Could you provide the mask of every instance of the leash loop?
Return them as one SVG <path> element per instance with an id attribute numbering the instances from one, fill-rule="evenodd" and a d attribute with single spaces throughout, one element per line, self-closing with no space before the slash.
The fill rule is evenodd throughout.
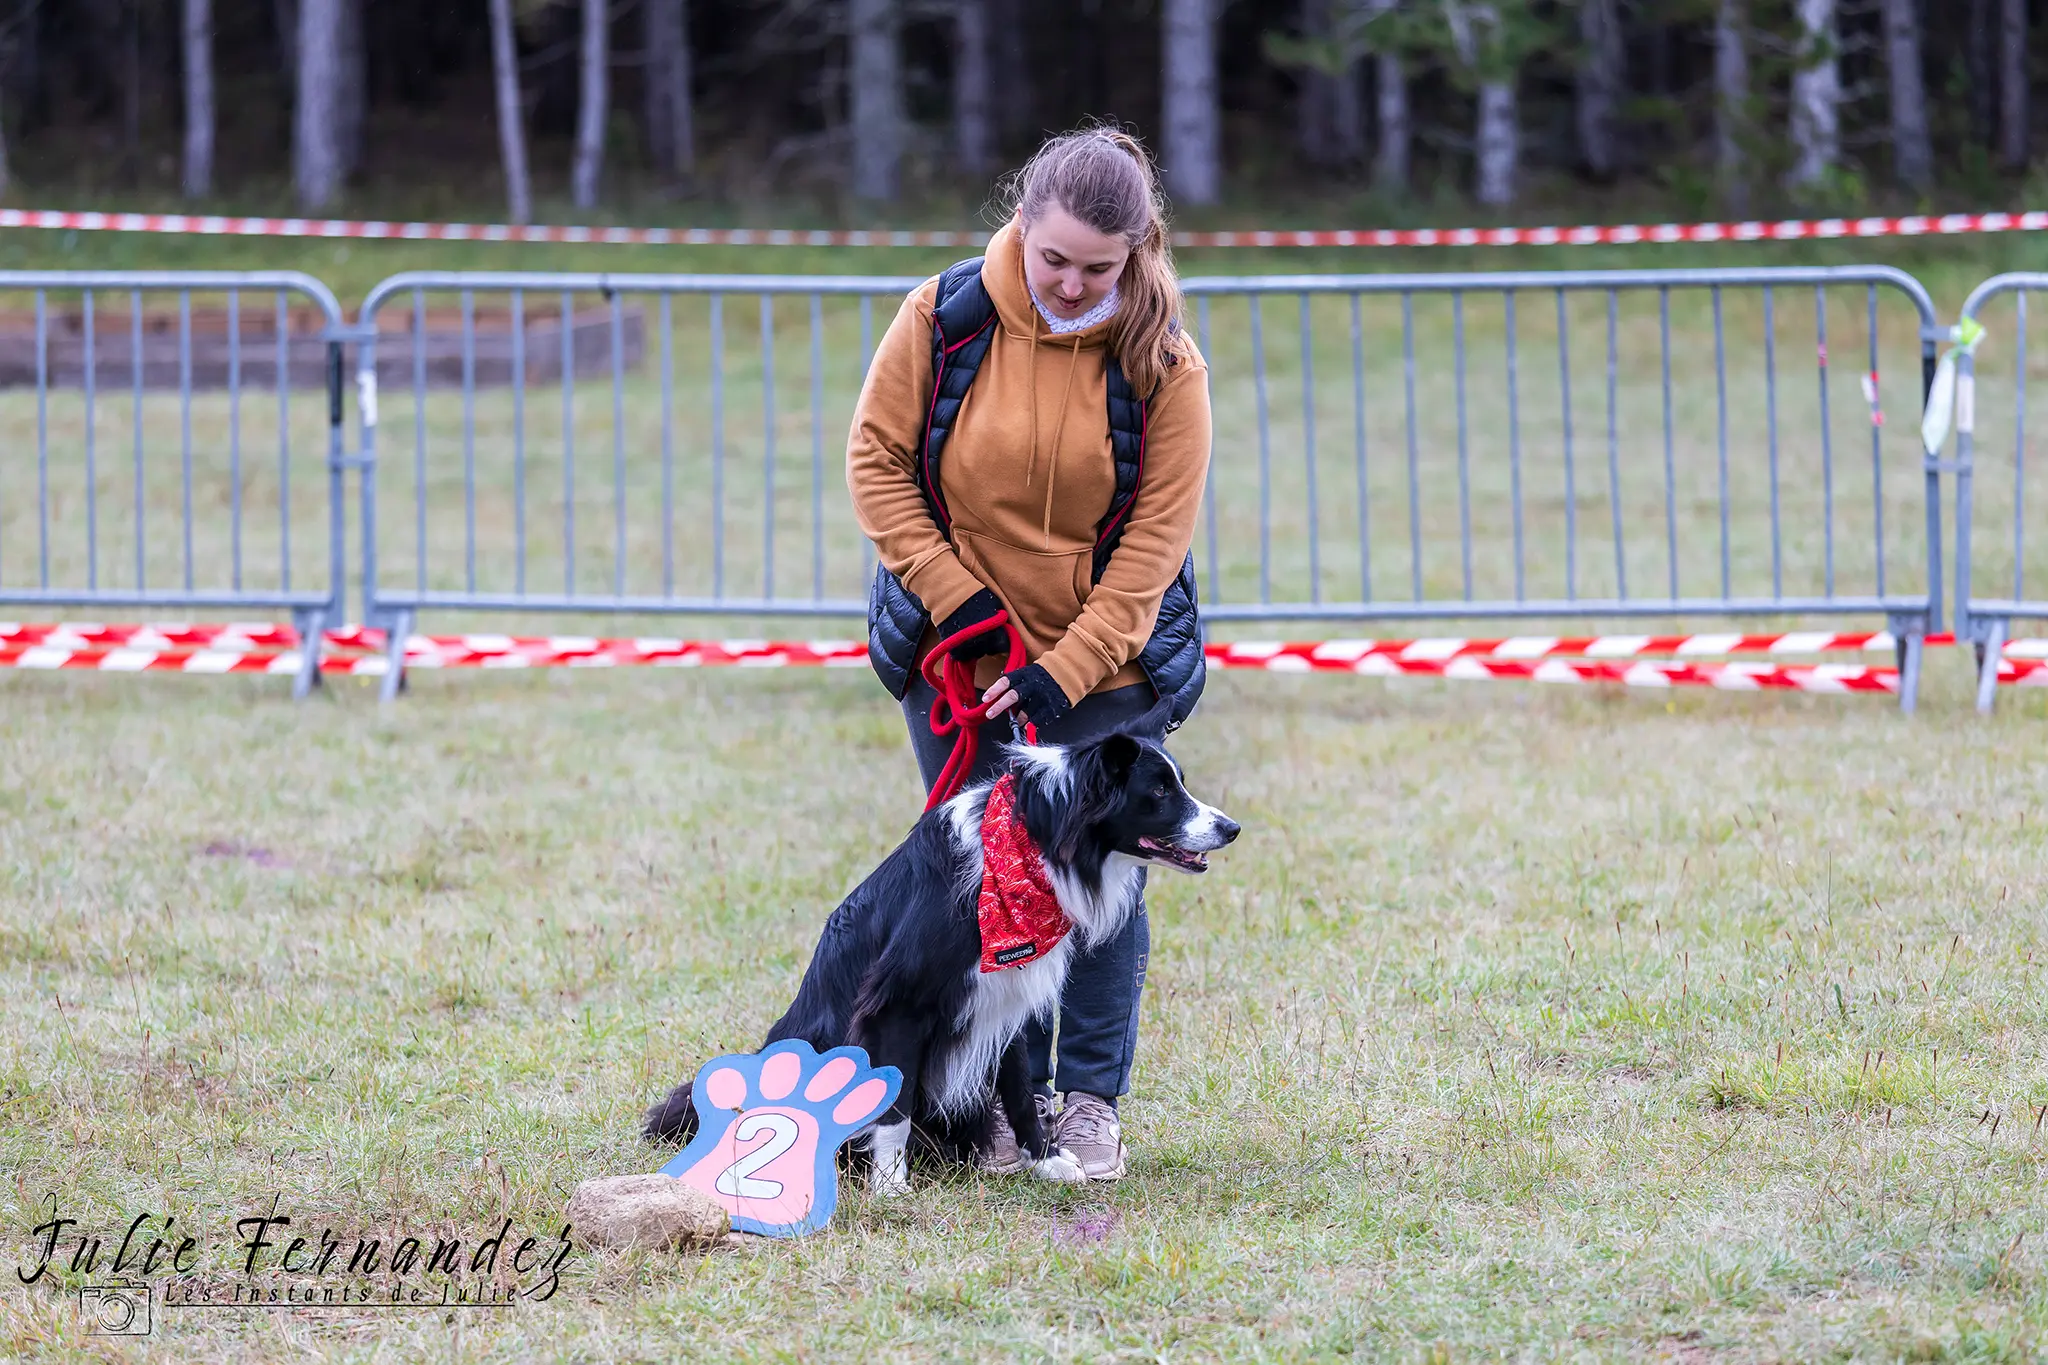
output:
<path id="1" fill-rule="evenodd" d="M 936 642 L 921 664 L 920 673 L 936 693 L 928 720 L 934 736 L 955 735 L 952 751 L 929 793 L 925 809 L 931 811 L 960 792 L 978 752 L 980 730 L 989 715 L 974 683 L 971 663 L 954 658 L 951 651 L 960 644 L 1001 626 L 1009 639 L 1005 673 L 1014 672 L 1027 664 L 1023 638 L 1005 608 Z M 1036 742 L 1035 726 L 1026 725 L 1027 741 Z"/>

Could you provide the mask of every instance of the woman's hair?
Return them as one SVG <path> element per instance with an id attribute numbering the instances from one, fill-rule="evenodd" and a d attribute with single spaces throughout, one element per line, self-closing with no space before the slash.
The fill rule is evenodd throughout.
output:
<path id="1" fill-rule="evenodd" d="M 1183 300 L 1170 252 L 1166 202 L 1152 158 L 1141 142 L 1119 128 L 1104 126 L 1079 129 L 1048 140 L 1004 186 L 1005 206 L 1030 223 L 1055 204 L 1093 230 L 1124 239 L 1131 253 L 1117 286 L 1120 301 L 1108 335 L 1108 345 L 1137 394 L 1146 398 L 1157 392 L 1184 343 L 1178 333 Z"/>

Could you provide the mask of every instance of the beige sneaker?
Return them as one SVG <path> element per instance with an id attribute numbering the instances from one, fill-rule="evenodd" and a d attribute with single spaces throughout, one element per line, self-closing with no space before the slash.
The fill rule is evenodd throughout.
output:
<path id="1" fill-rule="evenodd" d="M 1108 1181 L 1120 1179 L 1126 1174 L 1126 1154 L 1121 1138 L 1120 1123 L 1116 1109 L 1102 1098 L 1085 1092 L 1069 1092 L 1064 1095 L 1053 1136 L 1056 1145 L 1075 1157 L 1089 1181 Z"/>
<path id="2" fill-rule="evenodd" d="M 988 1150 L 977 1153 L 975 1168 L 988 1174 L 1019 1174 L 1032 1170 L 1032 1164 L 1024 1155 L 999 1100 L 992 1105 Z M 1041 1124 L 1049 1130 L 1055 1125 L 1051 1096 L 1035 1093 L 1034 1099 Z"/>

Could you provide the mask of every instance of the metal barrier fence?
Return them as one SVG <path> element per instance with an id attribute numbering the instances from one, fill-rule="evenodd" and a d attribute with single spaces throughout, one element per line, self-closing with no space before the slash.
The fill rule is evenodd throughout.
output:
<path id="1" fill-rule="evenodd" d="M 2015 618 L 2048 618 L 2048 584 L 2038 563 L 2030 575 L 2026 555 L 2027 504 L 2026 500 L 2028 321 L 2030 292 L 2048 290 L 2048 274 L 2008 273 L 1987 280 L 1970 293 L 1961 311 L 1965 322 L 1981 322 L 1987 309 L 2010 298 L 2013 323 L 1989 334 L 2001 341 L 2010 336 L 2014 355 L 2009 380 L 1996 369 L 1979 376 L 1972 346 L 1957 353 L 1956 432 L 1957 520 L 1955 611 L 1959 636 L 1974 643 L 1978 652 L 1978 710 L 1989 713 L 1995 705 L 1999 664 Z M 2011 459 L 1979 465 L 1976 457 L 1980 421 L 1992 439 L 1989 448 L 2010 448 Z M 1979 541 L 1973 534 L 1974 521 L 1983 514 L 1991 527 L 2009 527 L 2009 533 Z M 2011 432 L 2000 431 L 2002 413 L 2011 413 Z M 2000 391 L 2009 381 L 2010 394 Z"/>
<path id="2" fill-rule="evenodd" d="M 7 456 L 0 468 L 0 606 L 290 611 L 304 639 L 339 621 L 343 575 L 343 314 L 332 292 L 318 280 L 296 272 L 0 271 L 0 430 Z M 317 650 L 307 649 L 294 683 L 299 696 L 317 682 Z M 295 401 L 296 391 L 311 389 L 320 399 Z"/>
<path id="3" fill-rule="evenodd" d="M 840 443 L 877 336 L 914 278 L 451 273 L 397 275 L 373 289 L 352 329 L 326 287 L 299 273 L 0 272 L 0 376 L 0 421 L 14 427 L 0 475 L 0 604 L 290 609 L 306 639 L 341 618 L 345 467 L 359 465 L 363 619 L 403 637 L 420 610 L 860 617 L 874 558 L 843 493 Z M 2012 477 L 2014 599 L 1973 597 L 1968 401 L 1954 467 L 1921 458 L 1910 422 L 1884 423 L 1884 399 L 1918 411 L 1941 332 L 1922 286 L 1899 270 L 1867 268 L 1201 278 L 1186 282 L 1214 396 L 1215 442 L 1197 549 L 1208 621 L 1882 616 L 1900 640 L 1902 705 L 1914 704 L 1923 635 L 1942 628 L 1940 469 L 1959 472 L 1957 617 L 1981 640 L 2048 602 L 2024 597 L 2020 443 Z M 353 343 L 361 449 L 343 451 L 345 347 Z M 2048 277 L 2000 277 L 1972 295 L 1970 313 L 1998 294 L 2040 286 Z M 326 546 L 307 529 L 325 510 Z M 298 689 L 317 677 L 309 649 Z"/>
<path id="4" fill-rule="evenodd" d="M 361 422 L 364 620 L 388 625 L 399 643 L 419 610 L 446 607 L 513 611 L 862 616 L 873 557 L 847 506 L 842 470 L 845 424 L 877 336 L 874 300 L 885 300 L 885 324 L 916 278 L 409 273 L 379 283 L 361 308 L 357 370 Z M 805 358 L 792 385 L 780 338 L 801 333 Z M 759 329 L 754 346 L 728 348 L 727 333 Z M 410 473 L 379 486 L 380 467 Z M 395 651 L 387 694 L 400 673 Z"/>
<path id="5" fill-rule="evenodd" d="M 1924 288 L 1900 270 L 1869 267 L 1190 279 L 1186 284 L 1215 399 L 1216 435 L 1198 551 L 1208 621 L 1882 616 L 1901 640 L 1902 705 L 1914 704 L 1923 635 L 1941 628 L 1939 474 L 1922 462 L 1911 422 L 1883 422 L 1885 398 L 1917 415 L 1934 359 L 1936 315 Z M 358 331 L 365 618 L 403 635 L 421 609 L 860 617 L 873 557 L 842 492 L 841 442 L 874 340 L 913 279 L 429 273 L 394 276 L 371 292 Z"/>

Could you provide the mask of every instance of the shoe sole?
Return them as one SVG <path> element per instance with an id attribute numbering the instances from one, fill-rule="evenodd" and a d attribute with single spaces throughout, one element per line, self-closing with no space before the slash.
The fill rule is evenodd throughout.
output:
<path id="1" fill-rule="evenodd" d="M 1090 1170 L 1084 1164 L 1083 1169 L 1089 1182 L 1110 1182 L 1124 1178 L 1127 1173 L 1127 1160 L 1121 1152 L 1113 1168 L 1098 1173 Z"/>

